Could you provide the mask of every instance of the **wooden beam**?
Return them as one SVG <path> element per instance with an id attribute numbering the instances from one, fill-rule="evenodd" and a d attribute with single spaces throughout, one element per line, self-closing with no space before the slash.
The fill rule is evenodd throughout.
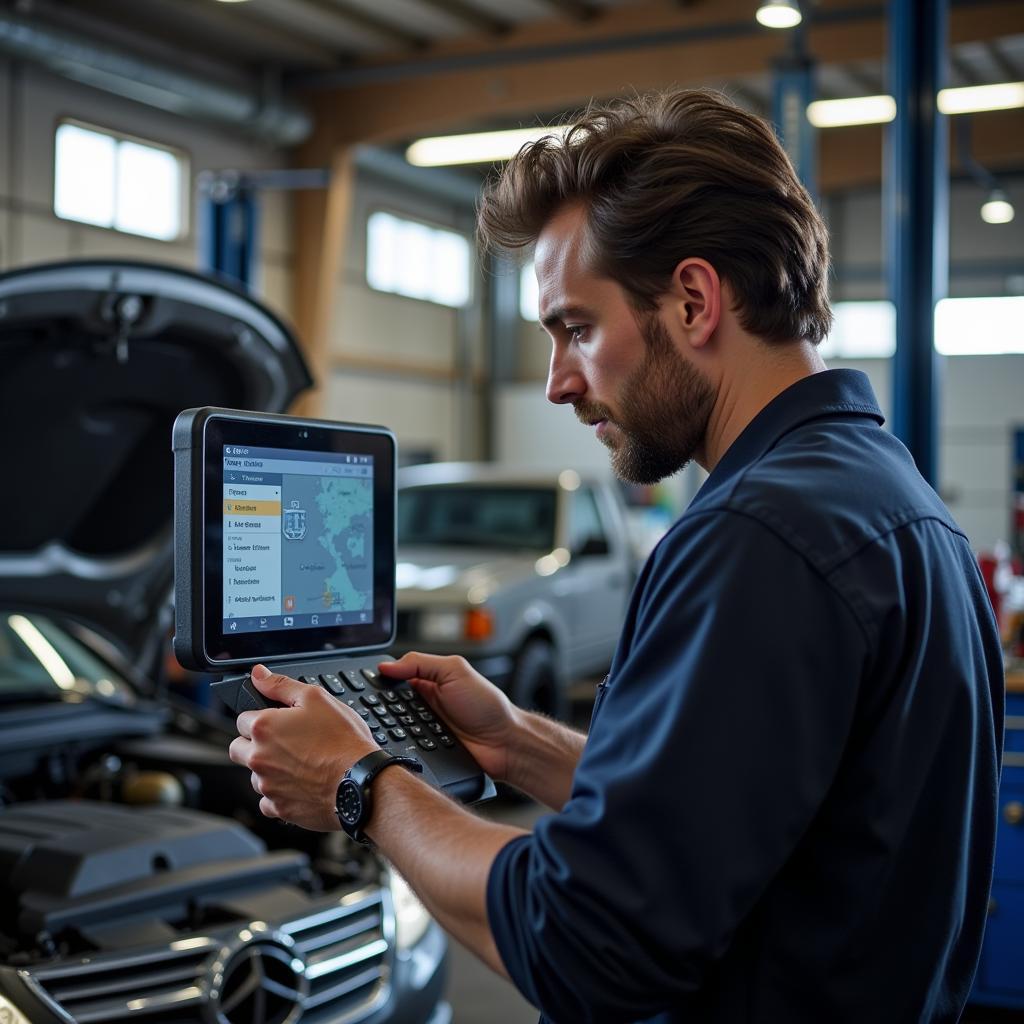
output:
<path id="1" fill-rule="evenodd" d="M 883 169 L 884 126 L 870 125 L 819 131 L 819 189 L 824 194 L 859 187 L 875 187 L 880 185 Z M 1024 171 L 1024 109 L 958 115 L 972 118 L 972 152 L 976 160 L 989 171 L 1013 170 Z M 951 137 L 950 150 L 950 169 L 954 174 L 958 169 L 954 141 Z"/>
<path id="2" fill-rule="evenodd" d="M 538 46 L 512 46 L 508 36 L 470 54 L 450 52 L 450 60 L 440 57 L 407 63 L 362 65 L 373 79 L 311 95 L 319 132 L 332 143 L 385 142 L 434 131 L 454 129 L 481 117 L 529 117 L 536 109 L 576 108 L 593 96 L 608 96 L 625 90 L 663 87 L 670 84 L 726 84 L 765 71 L 787 48 L 786 34 L 759 29 L 751 17 L 747 0 L 721 0 L 715 4 L 681 9 L 647 5 L 629 6 L 639 27 L 611 41 L 603 32 L 577 27 Z M 880 15 L 826 19 L 827 8 L 808 29 L 808 48 L 823 65 L 882 59 L 886 44 L 885 21 Z M 1024 4 L 1007 4 L 993 0 L 951 13 L 951 43 L 985 40 L 1024 31 Z M 593 22 L 595 26 L 621 16 L 617 7 Z"/>
<path id="3" fill-rule="evenodd" d="M 354 189 L 355 167 L 354 150 L 340 146 L 332 156 L 329 186 L 326 191 L 303 191 L 296 194 L 295 237 L 295 272 L 293 288 L 294 320 L 301 346 L 314 380 L 314 388 L 299 398 L 295 411 L 300 415 L 317 416 L 321 414 L 331 358 L 331 335 L 339 289 L 339 271 L 346 247 Z"/>

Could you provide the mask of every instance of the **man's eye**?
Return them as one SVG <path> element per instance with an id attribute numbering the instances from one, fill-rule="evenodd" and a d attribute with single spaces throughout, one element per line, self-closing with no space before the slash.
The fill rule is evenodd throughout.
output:
<path id="1" fill-rule="evenodd" d="M 566 330 L 570 337 L 575 342 L 579 342 L 584 340 L 587 328 L 582 325 L 567 325 Z"/>

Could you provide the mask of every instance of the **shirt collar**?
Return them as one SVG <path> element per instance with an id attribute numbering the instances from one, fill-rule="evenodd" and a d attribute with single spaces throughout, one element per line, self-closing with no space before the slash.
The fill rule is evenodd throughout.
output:
<path id="1" fill-rule="evenodd" d="M 823 417 L 839 415 L 860 415 L 874 420 L 881 426 L 885 421 L 867 375 L 859 370 L 837 369 L 819 372 L 798 380 L 778 395 L 754 417 L 724 454 L 699 493 L 698 499 L 714 491 L 768 451 L 785 435 L 808 421 Z"/>

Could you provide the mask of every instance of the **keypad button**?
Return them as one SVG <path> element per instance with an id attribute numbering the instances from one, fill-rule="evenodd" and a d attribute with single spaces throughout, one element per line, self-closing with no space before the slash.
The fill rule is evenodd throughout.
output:
<path id="1" fill-rule="evenodd" d="M 409 704 L 412 709 L 416 711 L 421 712 L 427 710 L 426 705 L 421 701 L 417 699 L 409 699 Z"/>
<path id="2" fill-rule="evenodd" d="M 402 687 L 397 691 L 400 698 L 405 701 L 410 701 L 415 699 L 415 692 L 409 687 Z"/>
<path id="3" fill-rule="evenodd" d="M 317 676 L 314 675 L 310 676 L 304 675 L 298 677 L 299 681 L 305 684 L 317 685 L 319 681 Z"/>
<path id="4" fill-rule="evenodd" d="M 399 724 L 396 719 L 389 715 L 385 714 L 377 716 L 380 723 L 386 727 L 395 727 Z"/>
<path id="5" fill-rule="evenodd" d="M 420 720 L 426 722 L 430 722 L 435 720 L 433 715 L 428 711 L 420 712 L 418 716 Z"/>
<path id="6" fill-rule="evenodd" d="M 421 749 L 429 751 L 437 749 L 437 745 L 431 738 L 419 738 L 416 742 Z"/>
<path id="7" fill-rule="evenodd" d="M 406 714 L 398 716 L 398 720 L 402 725 L 409 726 L 416 724 L 417 720 L 413 715 Z"/>
<path id="8" fill-rule="evenodd" d="M 375 669 L 369 668 L 361 668 L 361 674 L 368 683 L 375 684 L 379 678 L 379 674 Z"/>
<path id="9" fill-rule="evenodd" d="M 339 696 L 345 693 L 345 689 L 337 674 L 333 673 L 322 673 L 319 678 L 324 687 L 334 694 Z"/>
<path id="10" fill-rule="evenodd" d="M 344 702 L 360 715 L 363 719 L 368 719 L 370 714 L 369 710 L 361 705 L 355 699 L 349 699 Z"/>
<path id="11" fill-rule="evenodd" d="M 371 707 L 382 706 L 382 702 L 376 694 L 371 693 L 363 695 L 360 699 L 364 704 Z"/>
<path id="12" fill-rule="evenodd" d="M 435 721 L 435 722 L 428 723 L 427 727 L 433 734 L 439 735 L 444 732 L 444 727 L 439 723 Z"/>
<path id="13" fill-rule="evenodd" d="M 444 746 L 449 748 L 455 746 L 455 740 L 450 735 L 446 734 L 442 734 L 438 736 L 439 740 Z"/>
<path id="14" fill-rule="evenodd" d="M 365 683 L 357 669 L 344 669 L 341 674 L 350 688 L 357 691 L 363 691 L 366 687 Z"/>
<path id="15" fill-rule="evenodd" d="M 381 745 L 387 744 L 389 742 L 389 738 L 386 732 L 382 730 L 372 732 L 374 739 Z"/>
<path id="16" fill-rule="evenodd" d="M 409 733 L 414 736 L 417 737 L 425 736 L 427 734 L 424 726 L 418 725 L 413 725 L 409 727 Z"/>
<path id="17" fill-rule="evenodd" d="M 399 701 L 399 696 L 395 691 L 389 690 L 385 690 L 380 694 L 387 703 L 394 703 Z"/>
<path id="18" fill-rule="evenodd" d="M 397 740 L 403 740 L 407 738 L 407 733 L 402 727 L 396 727 L 389 730 L 391 737 Z"/>
<path id="19" fill-rule="evenodd" d="M 391 712 L 397 715 L 405 714 L 409 711 L 406 705 L 400 702 L 393 702 L 391 705 Z M 387 697 L 385 693 L 385 701 Z"/>

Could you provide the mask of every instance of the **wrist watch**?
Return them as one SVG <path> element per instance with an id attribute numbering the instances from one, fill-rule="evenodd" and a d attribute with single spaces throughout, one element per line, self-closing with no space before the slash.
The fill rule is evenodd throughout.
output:
<path id="1" fill-rule="evenodd" d="M 385 750 L 377 750 L 368 754 L 355 763 L 346 773 L 337 788 L 335 808 L 341 827 L 349 837 L 363 845 L 371 845 L 363 830 L 372 813 L 372 801 L 369 784 L 379 773 L 391 765 L 400 765 L 414 772 L 422 772 L 423 766 L 415 757 L 397 756 Z"/>

